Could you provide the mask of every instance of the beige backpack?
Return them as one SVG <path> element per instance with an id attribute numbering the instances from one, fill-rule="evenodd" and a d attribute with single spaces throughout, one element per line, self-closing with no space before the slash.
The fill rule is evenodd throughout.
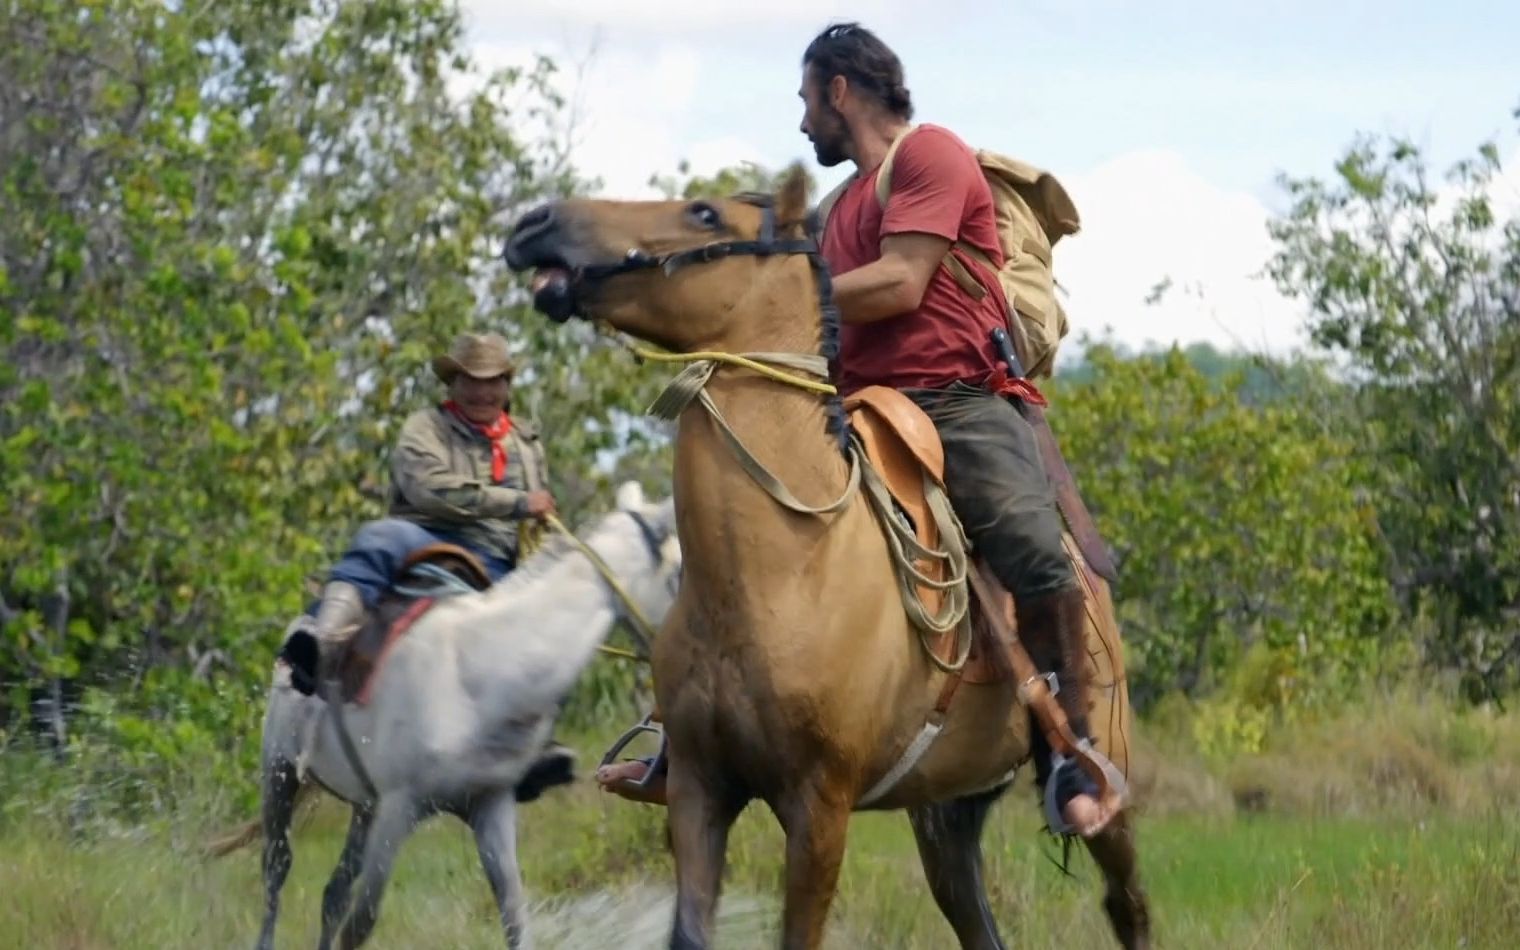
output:
<path id="1" fill-rule="evenodd" d="M 1009 328 L 1014 348 L 1029 377 L 1051 376 L 1059 342 L 1069 331 L 1068 319 L 1057 296 L 1052 267 L 1052 248 L 1063 236 L 1076 233 L 1081 225 L 1071 197 L 1052 175 L 1025 163 L 988 150 L 976 150 L 976 157 L 992 193 L 1005 265 L 996 271 L 1011 309 Z M 890 192 L 892 167 L 897 147 L 917 126 L 910 126 L 892 142 L 880 168 L 876 184 L 877 200 L 884 209 Z M 988 290 L 957 258 L 947 253 L 943 264 L 966 292 L 979 301 Z M 837 198 L 854 178 L 853 174 L 821 200 L 818 209 L 820 223 L 825 222 Z M 957 241 L 953 246 L 992 271 L 991 261 L 979 249 Z"/>

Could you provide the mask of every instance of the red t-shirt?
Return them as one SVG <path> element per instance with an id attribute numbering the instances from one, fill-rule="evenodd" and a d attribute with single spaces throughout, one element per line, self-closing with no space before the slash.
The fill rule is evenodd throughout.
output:
<path id="1" fill-rule="evenodd" d="M 972 150 L 957 135 L 937 125 L 923 124 L 901 142 L 895 155 L 890 193 L 885 210 L 878 203 L 875 193 L 877 170 L 852 182 L 836 201 L 821 239 L 821 251 L 833 274 L 842 274 L 880 259 L 880 239 L 893 233 L 924 232 L 979 248 L 999 267 L 1003 262 L 992 195 Z M 917 310 L 861 325 L 842 325 L 837 373 L 840 392 L 847 393 L 872 384 L 897 388 L 945 386 L 957 380 L 980 381 L 1001 364 L 989 336 L 995 327 L 1007 327 L 1005 301 L 1000 284 L 973 260 L 957 250 L 956 255 L 990 290 L 979 302 L 966 293 L 943 266 L 936 268 Z"/>

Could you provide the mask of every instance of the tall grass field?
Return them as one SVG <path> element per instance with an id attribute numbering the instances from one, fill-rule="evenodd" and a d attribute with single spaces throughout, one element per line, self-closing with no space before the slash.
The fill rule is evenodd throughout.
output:
<path id="1" fill-rule="evenodd" d="M 1154 724 L 1134 778 L 1141 801 L 1139 842 L 1158 946 L 1179 948 L 1514 948 L 1520 937 L 1520 717 L 1407 703 L 1282 730 L 1254 751 L 1202 757 L 1187 728 Z M 129 822 L 91 812 L 87 789 L 31 795 L 23 775 L 7 771 L 0 834 L 0 946 L 36 948 L 190 948 L 252 946 L 263 909 L 257 845 L 211 860 L 203 847 L 243 818 L 198 797 L 160 815 Z M 522 808 L 520 837 L 535 945 L 550 948 L 663 947 L 671 918 L 672 872 L 660 810 L 599 794 L 585 779 Z M 995 808 L 983 843 L 992 906 L 1010 946 L 1112 946 L 1100 905 L 1101 881 L 1080 846 L 1072 850 L 1069 878 L 1060 871 L 1061 845 L 1043 833 L 1026 776 Z M 429 821 L 402 849 L 371 945 L 378 948 L 483 948 L 503 945 L 468 831 L 452 818 Z M 863 814 L 854 818 L 827 945 L 839 948 L 954 947 L 955 943 L 926 889 L 906 819 L 902 814 Z M 745 812 L 732 838 L 718 945 L 739 948 L 775 946 L 783 838 L 763 804 Z M 296 863 L 283 892 L 279 946 L 315 944 L 322 887 L 340 848 L 347 810 L 320 796 L 298 814 L 293 836 Z M 584 760 L 597 755 L 616 727 L 574 736 Z"/>

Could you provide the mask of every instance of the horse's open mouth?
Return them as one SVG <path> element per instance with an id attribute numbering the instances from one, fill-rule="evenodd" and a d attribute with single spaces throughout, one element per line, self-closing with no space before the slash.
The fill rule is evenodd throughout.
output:
<path id="1" fill-rule="evenodd" d="M 588 258 L 593 257 L 570 232 L 576 229 L 567 226 L 564 213 L 558 210 L 556 205 L 546 205 L 527 214 L 514 225 L 504 252 L 505 264 L 515 273 L 531 272 L 530 287 L 534 308 L 557 322 L 565 322 L 573 316 L 584 315 L 584 306 L 591 291 L 590 283 L 597 270 Z"/>
<path id="2" fill-rule="evenodd" d="M 563 322 L 576 314 L 578 305 L 575 289 L 579 281 L 579 273 L 566 266 L 550 265 L 536 268 L 530 280 L 530 288 L 533 295 L 533 304 L 536 309 L 557 322 Z"/>

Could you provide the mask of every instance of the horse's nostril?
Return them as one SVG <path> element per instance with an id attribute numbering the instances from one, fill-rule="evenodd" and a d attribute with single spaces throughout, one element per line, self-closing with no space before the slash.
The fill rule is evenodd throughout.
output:
<path id="1" fill-rule="evenodd" d="M 529 212 L 521 218 L 514 230 L 514 236 L 535 232 L 553 224 L 554 218 L 554 207 L 550 204 L 546 204 Z"/>
<path id="2" fill-rule="evenodd" d="M 538 240 L 553 231 L 557 224 L 554 204 L 546 204 L 525 214 L 513 227 L 507 242 L 505 257 L 509 266 L 515 269 L 524 269 L 533 263 L 532 245 Z"/>

